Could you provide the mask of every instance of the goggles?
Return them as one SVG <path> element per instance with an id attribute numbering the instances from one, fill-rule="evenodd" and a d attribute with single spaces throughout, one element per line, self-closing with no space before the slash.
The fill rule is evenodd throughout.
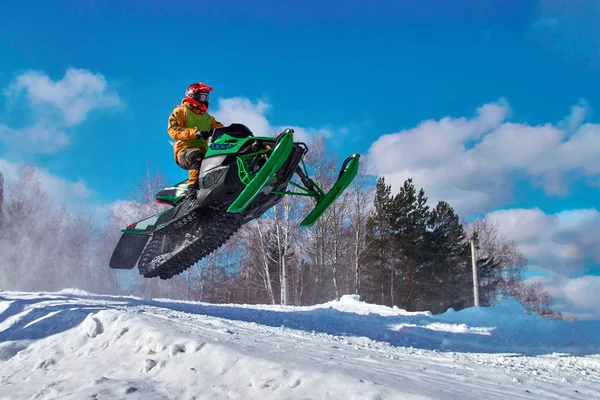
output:
<path id="1" fill-rule="evenodd" d="M 190 95 L 195 100 L 199 102 L 208 102 L 209 100 L 209 94 L 205 92 L 196 92 Z"/>

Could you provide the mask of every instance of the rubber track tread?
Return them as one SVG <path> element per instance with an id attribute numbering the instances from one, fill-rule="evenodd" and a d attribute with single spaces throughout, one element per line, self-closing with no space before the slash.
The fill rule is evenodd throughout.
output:
<path id="1" fill-rule="evenodd" d="M 156 232 L 140 258 L 139 267 L 140 272 L 145 278 L 159 277 L 163 279 L 168 279 L 181 273 L 225 244 L 242 226 L 244 218 L 243 213 L 233 214 L 211 208 L 204 208 L 193 211 L 188 215 Z M 202 236 L 168 260 L 160 265 L 149 269 L 148 265 L 158 254 L 159 246 L 164 235 L 183 235 L 189 225 L 195 226 L 195 231 L 203 230 Z M 195 221 L 198 224 L 190 224 Z"/>

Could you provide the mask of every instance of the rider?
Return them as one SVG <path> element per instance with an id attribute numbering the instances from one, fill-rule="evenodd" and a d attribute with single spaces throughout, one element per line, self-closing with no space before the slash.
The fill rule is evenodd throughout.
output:
<path id="1" fill-rule="evenodd" d="M 168 132 L 171 137 L 176 140 L 174 147 L 175 162 L 182 168 L 189 171 L 188 184 L 190 197 L 194 198 L 197 192 L 200 166 L 207 150 L 208 140 L 215 129 L 224 126 L 208 113 L 209 101 L 209 93 L 214 88 L 199 82 L 190 85 L 185 93 L 186 97 L 175 108 L 169 117 Z"/>

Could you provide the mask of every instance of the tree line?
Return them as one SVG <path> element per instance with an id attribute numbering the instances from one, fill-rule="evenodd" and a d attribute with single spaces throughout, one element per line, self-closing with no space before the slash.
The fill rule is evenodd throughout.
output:
<path id="1" fill-rule="evenodd" d="M 17 182 L 6 189 L 0 172 L 0 290 L 51 291 L 74 287 L 96 293 L 163 297 L 219 303 L 253 303 L 311 305 L 338 299 L 345 294 L 359 294 L 363 301 L 402 308 L 409 311 L 426 310 L 439 313 L 451 308 L 457 310 L 474 305 L 470 242 L 475 244 L 479 277 L 480 306 L 489 306 L 509 297 L 515 298 L 530 311 L 553 318 L 563 318 L 562 314 L 551 311 L 552 300 L 540 285 L 527 285 L 522 276 L 526 261 L 515 243 L 502 236 L 494 222 L 488 218 L 468 222 L 460 218 L 448 202 L 442 201 L 431 207 L 424 191 L 408 178 L 395 194 L 382 176 L 378 178 L 369 174 L 368 160 L 362 156 L 360 170 L 355 180 L 311 228 L 300 228 L 300 223 L 314 205 L 314 200 L 290 195 L 262 217 L 247 224 L 221 248 L 183 273 L 169 280 L 144 279 L 135 271 L 116 271 L 108 268 L 108 261 L 123 227 L 157 212 L 166 207 L 155 202 L 154 194 L 169 184 L 160 171 L 147 166 L 140 182 L 131 190 L 128 200 L 112 205 L 106 221 L 95 221 L 91 212 L 83 207 L 75 210 L 54 206 L 43 192 L 35 168 L 23 167 Z M 322 137 L 316 137 L 309 145 L 307 164 L 312 178 L 326 191 L 335 183 L 340 161 Z"/>

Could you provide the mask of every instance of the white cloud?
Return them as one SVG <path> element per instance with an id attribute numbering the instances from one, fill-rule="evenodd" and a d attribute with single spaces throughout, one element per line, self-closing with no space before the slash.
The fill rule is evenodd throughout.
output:
<path id="1" fill-rule="evenodd" d="M 596 318 L 600 319 L 600 276 L 593 276 L 589 275 L 578 278 L 570 279 L 563 289 L 566 297 L 577 309 L 593 313 Z"/>
<path id="2" fill-rule="evenodd" d="M 265 115 L 271 107 L 268 102 L 261 100 L 255 103 L 246 98 L 238 97 L 233 98 L 218 99 L 218 108 L 213 114 L 215 118 L 225 125 L 233 123 L 241 123 L 245 125 L 257 136 L 275 136 L 285 129 L 290 128 L 294 129 L 294 136 L 296 141 L 303 141 L 308 142 L 310 138 L 318 135 L 322 135 L 328 137 L 332 135 L 332 129 L 324 127 L 319 128 L 305 127 L 300 127 L 295 125 L 275 126 L 271 125 Z"/>
<path id="3" fill-rule="evenodd" d="M 590 264 L 600 265 L 600 232 L 597 228 L 600 224 L 600 212 L 595 209 L 580 209 L 563 211 L 549 216 L 537 208 L 532 209 L 517 209 L 499 210 L 489 213 L 490 217 L 498 222 L 499 229 L 508 239 L 516 241 L 526 258 L 541 271 L 550 272 L 565 276 L 574 273 L 585 273 Z"/>
<path id="4" fill-rule="evenodd" d="M 571 113 L 562 121 L 559 124 L 560 129 L 564 130 L 568 132 L 573 132 L 579 128 L 584 121 L 589 115 L 591 110 L 588 102 L 584 99 L 580 99 L 577 105 L 571 106 Z"/>
<path id="5" fill-rule="evenodd" d="M 429 120 L 421 122 L 417 127 L 402 132 L 380 136 L 378 140 L 371 146 L 370 152 L 378 155 L 378 167 L 381 174 L 388 174 L 397 172 L 401 168 L 410 166 L 416 169 L 425 168 L 434 168 L 440 165 L 440 160 L 451 159 L 455 153 L 465 151 L 464 142 L 476 139 L 489 130 L 499 126 L 505 118 L 509 111 L 507 106 L 502 103 L 488 104 L 478 109 L 478 115 L 470 120 L 464 117 L 458 118 L 445 117 L 438 121 Z"/>
<path id="6" fill-rule="evenodd" d="M 62 79 L 58 81 L 54 81 L 44 73 L 40 71 L 29 70 L 16 77 L 3 92 L 8 101 L 8 105 L 14 109 L 11 113 L 24 112 L 31 112 L 35 119 L 30 126 L 16 129 L 5 125 L 0 125 L 0 140 L 4 141 L 8 146 L 22 151 L 46 153 L 55 152 L 69 144 L 69 138 L 66 132 L 67 129 L 83 122 L 92 111 L 100 109 L 115 108 L 122 105 L 122 101 L 116 92 L 111 90 L 104 76 L 81 69 L 69 68 Z M 26 111 L 19 111 L 22 107 Z M 20 106 L 15 108 L 15 103 Z"/>
<path id="7" fill-rule="evenodd" d="M 5 125 L 0 125 L 0 139 L 10 146 L 19 149 L 24 152 L 49 153 L 53 153 L 69 144 L 69 138 L 62 130 L 42 121 L 38 121 L 35 125 L 21 129 L 15 130 Z"/>
<path id="8" fill-rule="evenodd" d="M 43 72 L 30 70 L 18 76 L 9 86 L 5 93 L 11 103 L 24 91 L 27 101 L 35 107 L 54 106 L 61 114 L 67 127 L 81 123 L 92 110 L 104 108 L 120 106 L 121 100 L 116 92 L 109 90 L 106 80 L 102 74 L 95 74 L 83 69 L 68 68 L 64 77 L 59 81 L 53 81 Z"/>
<path id="9" fill-rule="evenodd" d="M 234 98 L 218 99 L 218 109 L 214 113 L 215 118 L 225 125 L 233 123 L 241 123 L 245 125 L 257 136 L 272 136 L 273 130 L 265 116 L 265 114 L 270 107 L 268 103 L 260 100 L 255 104 L 248 99 L 239 97 Z"/>
<path id="10" fill-rule="evenodd" d="M 553 303 L 550 309 L 569 315 L 573 315 L 581 319 L 593 319 L 600 320 L 600 276 L 587 275 L 576 278 L 569 278 L 556 274 L 551 274 L 548 278 L 537 276 L 528 279 L 528 282 L 540 282 L 544 288 L 551 296 Z"/>
<path id="11" fill-rule="evenodd" d="M 59 205 L 65 204 L 72 205 L 76 205 L 83 201 L 87 200 L 91 196 L 92 192 L 85 184 L 83 180 L 71 181 L 54 175 L 45 169 L 39 168 L 34 168 L 39 178 L 41 189 L 46 192 L 52 202 Z M 19 177 L 20 171 L 23 165 L 0 159 L 0 172 L 3 174 L 7 188 L 7 194 L 10 195 L 10 187 L 16 183 Z"/>
<path id="12" fill-rule="evenodd" d="M 569 186 L 565 178 L 566 173 L 574 171 L 586 177 L 590 185 L 595 185 L 600 165 L 600 124 L 581 124 L 589 110 L 586 102 L 581 102 L 571 110 L 570 115 L 556 126 L 550 123 L 534 126 L 506 121 L 511 111 L 505 100 L 481 106 L 473 118 L 459 118 L 445 117 L 437 121 L 431 120 L 424 121 L 414 128 L 381 136 L 370 147 L 369 154 L 379 175 L 383 175 L 394 190 L 401 186 L 405 179 L 413 177 L 417 185 L 423 187 L 432 203 L 441 200 L 449 201 L 459 212 L 468 213 L 485 210 L 500 205 L 511 198 L 513 185 L 517 176 L 543 188 L 550 195 L 562 195 L 568 192 Z M 571 135 L 569 129 L 575 130 Z"/>

